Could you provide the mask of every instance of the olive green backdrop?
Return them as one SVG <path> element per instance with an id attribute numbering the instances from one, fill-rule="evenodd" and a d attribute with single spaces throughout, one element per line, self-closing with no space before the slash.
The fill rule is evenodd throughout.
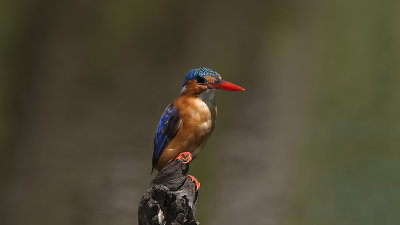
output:
<path id="1" fill-rule="evenodd" d="M 400 191 L 400 2 L 395 0 L 371 1 L 352 0 L 326 1 L 262 0 L 236 1 L 127 1 L 121 0 L 79 1 L 19 0 L 21 1 L 0 1 L 0 225 L 41 225 L 46 224 L 69 225 L 120 225 L 137 224 L 137 205 L 152 178 L 150 174 L 153 136 L 162 110 L 179 94 L 184 74 L 193 67 L 210 66 L 227 80 L 245 87 L 246 91 L 241 93 L 221 92 L 217 94 L 219 113 L 216 129 L 202 153 L 192 164 L 191 172 L 202 184 L 198 203 L 197 218 L 202 224 L 367 225 L 400 224 Z"/>

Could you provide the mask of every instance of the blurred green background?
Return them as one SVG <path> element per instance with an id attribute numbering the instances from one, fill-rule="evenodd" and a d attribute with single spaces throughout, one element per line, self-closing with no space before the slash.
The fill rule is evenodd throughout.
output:
<path id="1" fill-rule="evenodd" d="M 197 218 L 202 224 L 367 225 L 400 224 L 400 1 L 393 0 L 303 1 L 286 0 L 212 1 L 79 1 L 21 0 L 0 2 L 0 210 L 0 225 L 137 224 L 137 205 L 152 178 L 150 174 L 154 132 L 163 109 L 180 91 L 183 77 L 190 68 L 205 66 L 213 68 L 227 80 L 245 87 L 247 91 L 239 93 L 220 92 L 217 97 L 219 112 L 216 129 L 202 153 L 191 165 L 191 172 L 202 184 L 198 203 Z"/>

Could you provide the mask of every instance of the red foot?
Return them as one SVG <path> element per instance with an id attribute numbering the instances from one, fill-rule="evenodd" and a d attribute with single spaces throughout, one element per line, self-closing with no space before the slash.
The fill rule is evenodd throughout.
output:
<path id="1" fill-rule="evenodd" d="M 191 179 L 191 181 L 195 183 L 196 187 L 196 191 L 195 189 L 196 193 L 198 191 L 200 187 L 200 183 L 194 176 L 190 175 L 187 176 Z"/>
<path id="2" fill-rule="evenodd" d="M 183 152 L 179 154 L 174 160 L 182 159 L 184 161 L 181 163 L 185 164 L 189 163 L 192 159 L 192 154 L 189 152 Z"/>

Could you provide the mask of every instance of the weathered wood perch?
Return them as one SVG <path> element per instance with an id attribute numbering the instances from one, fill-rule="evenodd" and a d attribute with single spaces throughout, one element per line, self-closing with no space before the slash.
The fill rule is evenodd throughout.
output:
<path id="1" fill-rule="evenodd" d="M 185 225 L 196 225 L 200 224 L 195 219 L 196 203 L 198 194 L 195 190 L 196 186 L 187 175 L 189 168 L 189 164 L 183 164 L 181 159 L 174 161 L 169 165 L 160 171 L 152 181 L 149 187 L 142 198 L 139 206 L 138 215 L 139 225 L 176 225 L 180 224 Z"/>

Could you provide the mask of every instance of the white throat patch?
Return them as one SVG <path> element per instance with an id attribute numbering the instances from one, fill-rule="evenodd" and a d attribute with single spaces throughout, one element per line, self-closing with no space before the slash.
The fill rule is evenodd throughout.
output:
<path id="1" fill-rule="evenodd" d="M 214 89 L 207 89 L 207 90 L 198 95 L 198 97 L 197 98 L 201 100 L 207 105 L 209 109 L 214 109 L 215 107 L 215 94 L 216 90 Z"/>
<path id="2" fill-rule="evenodd" d="M 215 89 L 208 89 L 206 90 L 200 94 L 199 93 L 198 98 L 205 102 L 208 106 L 208 103 L 213 103 L 214 101 L 215 93 Z"/>
<path id="3" fill-rule="evenodd" d="M 182 93 L 186 90 L 186 86 L 183 86 L 181 90 L 181 94 Z"/>

